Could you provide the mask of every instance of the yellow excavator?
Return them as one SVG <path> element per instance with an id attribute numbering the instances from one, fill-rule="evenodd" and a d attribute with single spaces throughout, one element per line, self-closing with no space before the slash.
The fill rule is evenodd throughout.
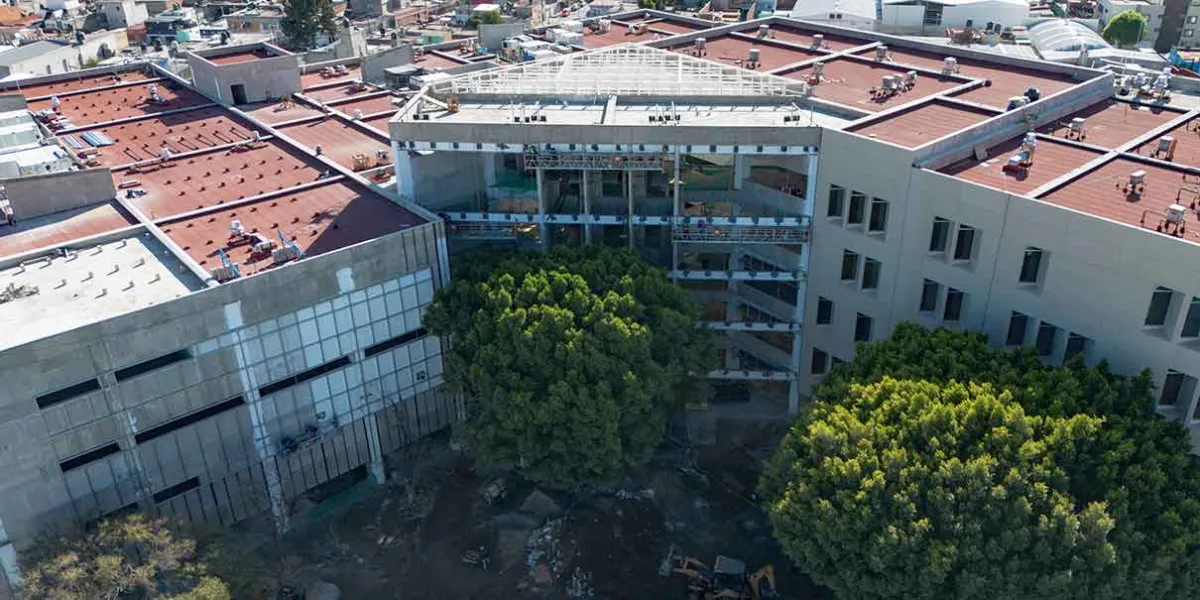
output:
<path id="1" fill-rule="evenodd" d="M 704 562 L 692 557 L 680 555 L 677 546 L 672 544 L 660 565 L 659 574 L 666 577 L 675 574 L 684 576 L 687 580 L 688 600 L 773 600 L 779 597 L 776 589 L 773 565 L 768 565 L 751 574 L 747 575 L 745 562 L 726 556 L 718 556 L 711 569 Z"/>

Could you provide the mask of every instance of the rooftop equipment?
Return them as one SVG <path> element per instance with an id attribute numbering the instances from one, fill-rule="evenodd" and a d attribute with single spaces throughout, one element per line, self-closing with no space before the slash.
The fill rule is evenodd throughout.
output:
<path id="1" fill-rule="evenodd" d="M 1018 153 L 1010 157 L 1002 169 L 1007 172 L 1026 172 L 1033 165 L 1035 152 L 1038 142 L 1036 135 L 1031 132 L 1025 135 L 1023 139 Z"/>
<path id="2" fill-rule="evenodd" d="M 760 50 L 756 48 L 751 48 L 748 52 L 748 62 L 747 67 L 751 69 L 756 68 L 759 64 L 760 54 Z"/>
<path id="3" fill-rule="evenodd" d="M 1144 192 L 1146 184 L 1146 172 L 1143 170 L 1138 170 L 1131 173 L 1126 181 L 1117 183 L 1117 187 L 1121 189 L 1128 196 L 1139 196 Z"/>
<path id="4" fill-rule="evenodd" d="M 1086 138 L 1086 118 L 1082 117 L 1075 117 L 1070 121 L 1067 133 L 1067 137 L 1071 139 L 1080 140 Z"/>
<path id="5" fill-rule="evenodd" d="M 948 75 L 958 73 L 958 68 L 957 59 L 954 57 L 945 57 L 943 60 L 942 75 Z"/>
<path id="6" fill-rule="evenodd" d="M 1023 108 L 1028 105 L 1030 101 L 1028 97 L 1023 95 L 1021 96 L 1016 96 L 1010 97 L 1007 107 L 1009 111 Z"/>
<path id="7" fill-rule="evenodd" d="M 1184 206 L 1177 204 L 1172 204 L 1165 210 L 1164 219 L 1166 223 L 1178 225 L 1184 223 L 1187 210 Z"/>
<path id="8" fill-rule="evenodd" d="M 705 47 L 706 49 L 706 38 L 702 37 L 694 38 L 693 44 L 694 50 L 696 56 L 702 56 L 706 54 Z"/>
<path id="9" fill-rule="evenodd" d="M 770 33 L 770 29 L 769 25 L 765 24 L 761 24 L 758 28 L 757 38 L 764 39 L 768 37 Z"/>
<path id="10" fill-rule="evenodd" d="M 888 47 L 881 44 L 875 48 L 875 60 L 878 62 L 882 62 L 887 60 L 888 54 Z"/>
<path id="11" fill-rule="evenodd" d="M 1158 158 L 1169 161 L 1173 159 L 1173 155 L 1176 147 L 1176 139 L 1171 136 L 1165 136 L 1158 139 L 1157 145 L 1151 152 L 1151 157 Z"/>
<path id="12" fill-rule="evenodd" d="M 918 72 L 914 70 L 906 71 L 905 78 L 905 84 L 906 88 L 910 89 L 915 87 L 918 77 Z"/>
<path id="13" fill-rule="evenodd" d="M 812 39 L 812 49 L 821 49 L 824 45 L 824 38 L 823 34 L 813 34 Z"/>
<path id="14" fill-rule="evenodd" d="M 231 236 L 238 237 L 245 235 L 245 230 L 244 226 L 239 219 L 233 219 L 230 223 L 229 228 Z"/>

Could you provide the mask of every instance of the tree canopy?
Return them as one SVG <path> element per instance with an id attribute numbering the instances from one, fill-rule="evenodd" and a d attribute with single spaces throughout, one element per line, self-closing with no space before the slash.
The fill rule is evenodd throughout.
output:
<path id="1" fill-rule="evenodd" d="M 1146 16 L 1134 10 L 1125 10 L 1113 16 L 1104 27 L 1101 35 L 1108 42 L 1118 47 L 1128 47 L 1137 44 L 1144 32 L 1147 22 Z"/>
<path id="2" fill-rule="evenodd" d="M 299 50 L 308 50 L 315 46 L 318 33 L 324 31 L 331 37 L 337 34 L 336 16 L 331 0 L 284 0 L 284 15 L 280 22 L 280 27 L 292 48 Z"/>
<path id="3" fill-rule="evenodd" d="M 460 262 L 465 266 L 451 283 L 439 291 L 425 318 L 431 332 L 450 337 L 451 347 L 445 358 L 447 383 L 467 396 L 470 415 L 466 430 L 484 467 L 516 469 L 538 484 L 562 489 L 614 478 L 629 466 L 643 463 L 660 440 L 669 411 L 708 391 L 698 376 L 716 367 L 716 346 L 710 331 L 696 327 L 700 307 L 658 270 L 627 249 L 555 247 L 545 254 L 511 254 L 499 256 L 480 254 Z"/>
<path id="4" fill-rule="evenodd" d="M 1062 367 L 1045 366 L 1031 349 L 1008 351 L 990 348 L 982 335 L 901 325 L 888 341 L 861 346 L 854 360 L 831 373 L 794 424 L 765 470 L 761 488 L 776 534 L 787 552 L 813 577 L 846 598 L 1194 598 L 1200 595 L 1200 468 L 1182 425 L 1155 415 L 1153 387 L 1148 372 L 1135 377 L 1116 377 L 1104 363 L 1090 369 L 1078 358 Z"/>
<path id="5" fill-rule="evenodd" d="M 27 598 L 53 600 L 87 600 L 129 598 L 161 598 L 179 600 L 228 600 L 231 596 L 227 585 L 212 573 L 198 549 L 196 541 L 185 535 L 168 520 L 136 513 L 128 516 L 102 521 L 95 530 L 83 535 L 47 540 L 32 550 L 33 564 L 25 573 L 23 591 Z"/>

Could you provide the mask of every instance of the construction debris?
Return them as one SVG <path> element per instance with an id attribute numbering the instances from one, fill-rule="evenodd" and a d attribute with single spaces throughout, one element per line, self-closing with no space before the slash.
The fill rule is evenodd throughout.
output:
<path id="1" fill-rule="evenodd" d="M 16 300 L 22 298 L 33 296 L 39 294 L 39 288 L 35 286 L 10 284 L 6 288 L 0 291 L 0 304 Z"/>

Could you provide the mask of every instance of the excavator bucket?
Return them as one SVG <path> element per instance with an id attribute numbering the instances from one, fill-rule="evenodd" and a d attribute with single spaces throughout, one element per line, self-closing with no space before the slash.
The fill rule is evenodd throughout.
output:
<path id="1" fill-rule="evenodd" d="M 660 576 L 666 577 L 672 574 L 676 556 L 678 556 L 679 550 L 676 544 L 671 543 L 666 554 L 660 563 L 659 571 L 658 572 Z"/>

